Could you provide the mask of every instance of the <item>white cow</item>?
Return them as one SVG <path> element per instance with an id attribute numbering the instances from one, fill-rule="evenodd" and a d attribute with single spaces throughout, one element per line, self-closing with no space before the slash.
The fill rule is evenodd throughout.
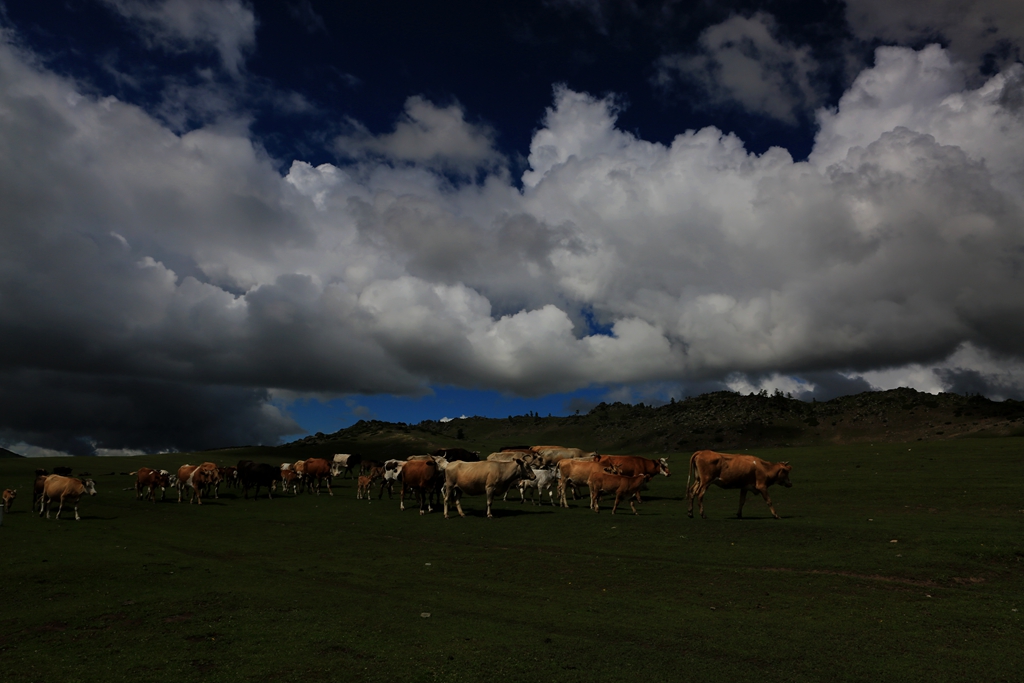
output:
<path id="1" fill-rule="evenodd" d="M 334 454 L 331 464 L 331 474 L 333 478 L 339 476 L 343 473 L 347 476 L 351 473 L 353 469 L 358 467 L 361 464 L 362 458 L 359 454 Z"/>
<path id="2" fill-rule="evenodd" d="M 523 479 L 519 481 L 518 488 L 521 495 L 521 503 L 525 502 L 525 492 L 530 489 L 531 495 L 531 501 L 535 504 L 540 504 L 538 500 L 542 502 L 543 493 L 547 492 L 552 506 L 557 506 L 554 499 L 558 487 L 559 479 L 559 471 L 556 469 L 540 468 L 533 467 L 532 470 L 536 478 L 532 480 Z M 534 500 L 534 490 L 537 494 Z M 507 491 L 504 500 L 507 500 Z"/>

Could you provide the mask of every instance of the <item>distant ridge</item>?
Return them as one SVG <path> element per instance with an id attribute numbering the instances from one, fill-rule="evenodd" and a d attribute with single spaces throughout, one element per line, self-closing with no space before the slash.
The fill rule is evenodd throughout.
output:
<path id="1" fill-rule="evenodd" d="M 547 443 L 578 446 L 606 452 L 692 452 L 700 449 L 759 448 L 784 446 L 923 441 L 992 436 L 1024 436 L 1024 402 L 1010 400 L 995 402 L 979 395 L 930 394 L 904 388 L 841 397 L 824 402 L 803 402 L 778 392 L 743 395 L 725 390 L 679 400 L 655 407 L 642 404 L 602 403 L 585 414 L 545 418 L 537 414 L 501 418 L 470 417 L 446 422 L 429 420 L 414 425 L 366 419 L 332 434 L 317 433 L 282 447 L 305 449 L 306 457 L 344 451 L 379 454 L 424 453 L 440 447 L 459 446 L 487 453 L 505 443 Z"/>
<path id="2" fill-rule="evenodd" d="M 25 456 L 13 452 L 6 449 L 0 448 L 0 458 L 24 458 Z"/>

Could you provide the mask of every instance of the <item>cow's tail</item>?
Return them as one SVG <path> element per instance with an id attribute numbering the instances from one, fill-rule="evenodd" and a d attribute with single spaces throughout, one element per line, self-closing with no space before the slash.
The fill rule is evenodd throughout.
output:
<path id="1" fill-rule="evenodd" d="M 695 487 L 699 482 L 699 478 L 696 474 L 696 459 L 699 451 L 692 454 L 689 463 L 687 483 L 686 491 L 689 495 L 690 489 L 690 482 L 693 478 Z"/>
<path id="2" fill-rule="evenodd" d="M 136 476 L 138 472 L 136 471 L 132 472 L 130 472 L 129 471 L 128 476 Z"/>

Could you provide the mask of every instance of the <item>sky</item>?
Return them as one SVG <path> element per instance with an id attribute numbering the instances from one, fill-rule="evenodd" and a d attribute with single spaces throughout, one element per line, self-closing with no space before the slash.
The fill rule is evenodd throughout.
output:
<path id="1" fill-rule="evenodd" d="M 0 0 L 0 446 L 25 454 L 120 454 L 279 443 L 373 419 L 409 422 L 474 415 L 571 414 L 605 401 L 657 404 L 710 391 L 783 391 L 806 401 L 899 386 L 1021 400 L 1024 389 L 1024 4 L 999 0 L 660 2 L 557 0 L 339 3 L 308 0 Z"/>

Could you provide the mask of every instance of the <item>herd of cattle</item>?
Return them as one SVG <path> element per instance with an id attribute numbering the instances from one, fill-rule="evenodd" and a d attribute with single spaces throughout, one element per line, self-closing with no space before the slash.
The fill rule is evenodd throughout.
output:
<path id="1" fill-rule="evenodd" d="M 667 458 L 653 459 L 636 456 L 606 455 L 558 446 L 506 447 L 480 461 L 479 454 L 462 449 L 442 449 L 431 454 L 377 462 L 352 454 L 336 454 L 333 459 L 315 458 L 277 465 L 242 460 L 233 467 L 221 467 L 212 462 L 181 466 L 176 473 L 144 467 L 130 474 L 136 477 L 134 488 L 137 498 L 155 502 L 157 489 L 165 500 L 167 488 L 176 487 L 179 503 L 186 499 L 201 506 L 204 496 L 218 498 L 221 485 L 243 489 L 245 498 L 257 498 L 264 487 L 268 498 L 279 488 L 294 495 L 304 491 L 320 495 L 323 485 L 332 497 L 331 481 L 338 476 L 355 478 L 357 498 L 369 500 L 373 487 L 378 486 L 378 500 L 386 490 L 391 499 L 396 482 L 399 486 L 399 508 L 404 511 L 406 495 L 415 496 L 421 515 L 442 506 L 446 520 L 452 505 L 462 517 L 461 497 L 486 495 L 486 515 L 491 518 L 494 496 L 507 497 L 510 490 L 518 489 L 522 504 L 528 491 L 535 504 L 546 496 L 551 504 L 569 508 L 568 497 L 576 499 L 580 486 L 589 488 L 590 508 L 598 513 L 603 495 L 614 496 L 612 514 L 625 501 L 637 515 L 635 502 L 642 502 L 641 492 L 654 477 L 670 475 Z M 791 466 L 786 462 L 773 463 L 753 456 L 700 451 L 690 457 L 687 487 L 688 515 L 692 518 L 694 497 L 704 518 L 703 498 L 710 485 L 740 490 L 739 518 L 748 492 L 760 493 L 774 517 L 779 518 L 768 494 L 768 487 L 776 483 L 789 488 Z M 33 493 L 33 507 L 48 518 L 51 504 L 58 502 L 57 519 L 65 504 L 73 506 L 77 521 L 79 500 L 84 494 L 97 495 L 93 479 L 71 477 L 69 468 L 55 468 L 53 474 L 37 469 Z M 16 490 L 3 490 L 3 509 L 8 512 L 16 496 Z"/>

